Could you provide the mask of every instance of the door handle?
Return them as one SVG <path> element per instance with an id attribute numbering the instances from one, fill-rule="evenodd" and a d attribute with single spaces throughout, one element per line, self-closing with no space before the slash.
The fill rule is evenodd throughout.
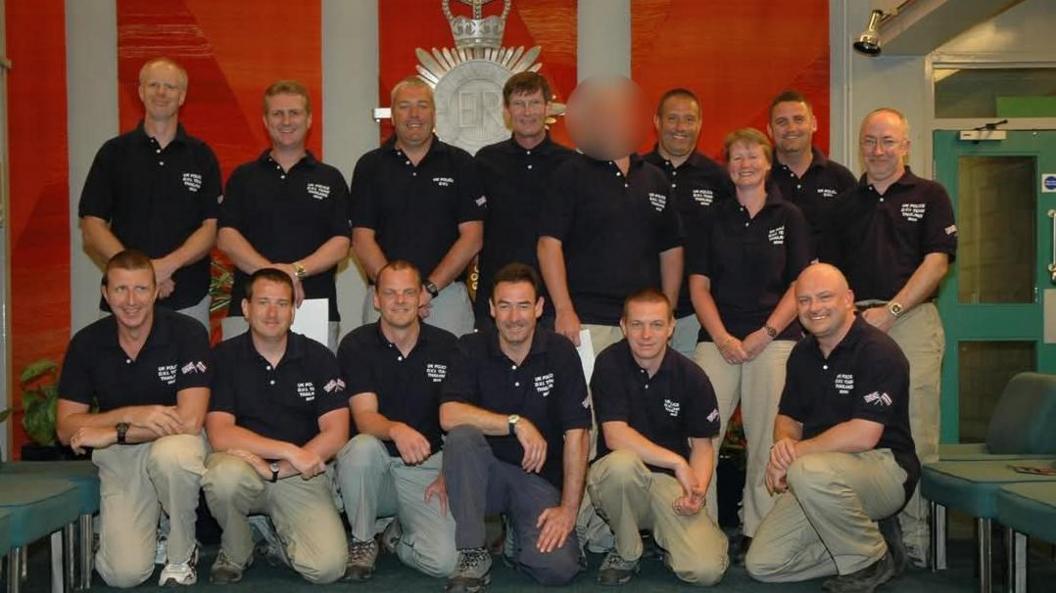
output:
<path id="1" fill-rule="evenodd" d="M 1048 217 L 1050 218 L 1052 235 L 1051 256 L 1050 262 L 1047 269 L 1050 273 L 1052 283 L 1056 284 L 1056 209 L 1050 209 L 1047 213 Z"/>

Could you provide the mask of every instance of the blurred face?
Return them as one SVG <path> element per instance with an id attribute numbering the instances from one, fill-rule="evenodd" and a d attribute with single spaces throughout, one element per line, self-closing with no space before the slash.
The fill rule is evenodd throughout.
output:
<path id="1" fill-rule="evenodd" d="M 152 320 L 153 308 L 157 295 L 154 272 L 150 269 L 129 270 L 117 268 L 110 270 L 107 275 L 107 285 L 102 287 L 103 295 L 119 325 L 130 330 L 139 329 Z"/>
<path id="2" fill-rule="evenodd" d="M 841 275 L 833 269 L 825 267 L 812 267 L 803 273 L 794 285 L 799 319 L 805 330 L 820 339 L 836 335 L 853 322 L 854 310 L 854 297 Z"/>
<path id="3" fill-rule="evenodd" d="M 698 104 L 690 98 L 681 96 L 674 96 L 667 99 L 661 107 L 661 115 L 654 117 L 654 123 L 660 147 L 666 154 L 676 157 L 685 157 L 692 153 L 695 148 L 701 127 L 699 108 Z"/>
<path id="4" fill-rule="evenodd" d="M 312 122 L 312 117 L 307 111 L 307 99 L 301 95 L 280 93 L 267 98 L 267 109 L 263 119 L 274 148 L 296 150 L 304 147 L 307 134 Z"/>
<path id="5" fill-rule="evenodd" d="M 674 320 L 671 315 L 670 307 L 665 303 L 643 302 L 632 302 L 627 307 L 627 313 L 620 323 L 633 355 L 640 361 L 654 360 L 663 355 L 667 344 L 672 335 L 675 328 Z"/>
<path id="6" fill-rule="evenodd" d="M 394 98 L 392 108 L 392 119 L 398 141 L 405 147 L 415 147 L 420 146 L 431 139 L 434 123 L 435 108 L 431 91 L 427 86 L 405 85 L 399 89 Z"/>
<path id="7" fill-rule="evenodd" d="M 546 99 L 541 88 L 535 91 L 530 93 L 515 93 L 510 96 L 510 104 L 503 107 L 510 122 L 510 128 L 515 136 L 527 138 L 536 138 L 546 133 Z"/>
<path id="8" fill-rule="evenodd" d="M 587 81 L 573 92 L 568 105 L 567 126 L 574 142 L 584 153 L 598 160 L 612 160 L 628 157 L 639 143 L 644 131 L 643 124 L 649 120 L 642 107 L 639 90 L 634 83 L 626 79 L 614 80 Z"/>
<path id="9" fill-rule="evenodd" d="M 860 149 L 868 180 L 875 183 L 891 183 L 898 180 L 903 174 L 905 170 L 904 160 L 908 154 L 910 144 L 905 127 L 897 115 L 887 112 L 880 112 L 870 116 L 863 122 L 860 132 Z"/>
<path id="10" fill-rule="evenodd" d="M 252 298 L 242 300 L 242 311 L 252 333 L 259 337 L 274 339 L 280 338 L 286 334 L 291 327 L 294 317 L 294 310 L 292 289 L 286 284 L 266 279 L 258 279 L 252 286 Z"/>
<path id="11" fill-rule="evenodd" d="M 501 342 L 513 346 L 523 345 L 532 339 L 537 320 L 543 313 L 543 299 L 537 296 L 533 285 L 529 282 L 499 282 L 494 289 L 490 305 L 491 313 L 494 318 L 499 334 Z"/>
<path id="12" fill-rule="evenodd" d="M 817 121 L 805 103 L 792 101 L 778 103 L 773 109 L 770 122 L 768 126 L 768 131 L 775 144 L 778 153 L 803 153 L 811 151 L 812 137 L 817 130 Z"/>
<path id="13" fill-rule="evenodd" d="M 732 180 L 738 189 L 748 189 L 762 186 L 770 170 L 769 156 L 763 146 L 753 143 L 738 141 L 730 146 L 729 154 L 728 171 Z"/>
<path id="14" fill-rule="evenodd" d="M 400 270 L 386 269 L 377 280 L 374 296 L 374 306 L 380 313 L 382 322 L 393 328 L 404 329 L 411 327 L 418 322 L 418 311 L 420 295 L 422 288 L 417 275 L 414 271 L 407 269 Z"/>
<path id="15" fill-rule="evenodd" d="M 165 120 L 176 116 L 185 99 L 187 82 L 180 70 L 174 66 L 163 62 L 153 64 L 142 73 L 138 93 L 140 98 L 144 105 L 147 117 L 154 120 Z"/>

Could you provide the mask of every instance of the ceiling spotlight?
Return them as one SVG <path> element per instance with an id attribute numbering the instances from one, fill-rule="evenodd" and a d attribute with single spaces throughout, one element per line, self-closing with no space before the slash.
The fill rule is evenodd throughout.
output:
<path id="1" fill-rule="evenodd" d="M 882 50 L 880 45 L 879 34 L 879 24 L 884 15 L 883 11 L 879 10 L 872 10 L 870 17 L 869 22 L 867 27 L 853 44 L 853 48 L 860 53 L 870 56 L 876 56 L 880 54 Z"/>

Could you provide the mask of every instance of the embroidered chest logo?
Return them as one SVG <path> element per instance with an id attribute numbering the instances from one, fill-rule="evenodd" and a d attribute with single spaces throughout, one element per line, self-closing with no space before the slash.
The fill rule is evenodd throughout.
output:
<path id="1" fill-rule="evenodd" d="M 707 420 L 712 423 L 716 422 L 719 418 L 720 414 L 718 409 L 716 408 L 707 416 Z"/>
<path id="2" fill-rule="evenodd" d="M 850 391 L 854 389 L 854 378 L 853 374 L 845 373 L 836 374 L 834 385 L 839 394 L 846 395 L 850 393 Z"/>
<path id="3" fill-rule="evenodd" d="M 672 417 L 677 417 L 680 412 L 680 404 L 681 403 L 664 398 L 664 408 L 667 413 Z"/>
<path id="4" fill-rule="evenodd" d="M 926 204 L 922 203 L 906 203 L 901 206 L 901 215 L 907 220 L 913 222 L 919 221 L 924 217 L 926 209 Z"/>
<path id="5" fill-rule="evenodd" d="M 331 191 L 330 186 L 316 183 L 307 183 L 306 188 L 307 192 L 314 198 L 320 200 L 328 198 Z"/>
<path id="6" fill-rule="evenodd" d="M 651 192 L 649 192 L 648 195 L 649 201 L 656 211 L 661 212 L 665 209 L 667 200 L 667 195 Z"/>
<path id="7" fill-rule="evenodd" d="M 454 185 L 455 181 L 453 178 L 447 177 L 435 177 L 431 180 L 439 187 L 445 188 Z"/>
<path id="8" fill-rule="evenodd" d="M 202 184 L 202 174 L 186 172 L 182 174 L 182 182 L 189 191 L 194 192 L 198 192 Z"/>
<path id="9" fill-rule="evenodd" d="M 197 373 L 205 373 L 207 369 L 207 365 L 202 361 L 190 361 L 184 365 L 181 369 L 181 373 L 185 375 Z"/>
<path id="10" fill-rule="evenodd" d="M 447 369 L 447 365 L 438 363 L 427 363 L 425 371 L 428 378 L 432 380 L 433 383 L 441 383 L 446 377 Z"/>
<path id="11" fill-rule="evenodd" d="M 167 365 L 159 365 L 157 368 L 157 373 L 158 377 L 162 382 L 170 385 L 175 384 L 177 375 L 178 365 L 176 364 L 169 364 Z"/>
<path id="12" fill-rule="evenodd" d="M 817 193 L 820 198 L 827 199 L 831 199 L 836 197 L 839 192 L 834 188 L 817 188 Z"/>
<path id="13" fill-rule="evenodd" d="M 555 377 L 553 372 L 551 372 L 543 375 L 534 377 L 533 382 L 536 391 L 545 398 L 547 397 L 553 388 L 555 383 Z"/>
<path id="14" fill-rule="evenodd" d="M 315 397 L 316 397 L 314 383 L 310 382 L 298 382 L 296 385 L 298 395 L 306 402 L 314 401 Z"/>
<path id="15" fill-rule="evenodd" d="M 768 231 L 768 241 L 773 245 L 784 245 L 785 233 L 785 226 L 781 224 L 781 226 L 773 228 Z"/>
<path id="16" fill-rule="evenodd" d="M 714 194 L 712 190 L 708 189 L 692 189 L 692 197 L 700 206 L 711 206 L 714 200 Z"/>
<path id="17" fill-rule="evenodd" d="M 887 393 L 873 392 L 864 396 L 863 399 L 865 403 L 880 407 L 887 407 L 891 406 L 893 402 L 890 396 Z"/>

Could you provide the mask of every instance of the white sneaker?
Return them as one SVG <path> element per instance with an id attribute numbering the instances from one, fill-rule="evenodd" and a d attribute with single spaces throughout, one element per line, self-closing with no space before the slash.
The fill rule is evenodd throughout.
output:
<path id="1" fill-rule="evenodd" d="M 193 585 L 197 582 L 196 567 L 198 556 L 198 550 L 196 546 L 191 554 L 190 558 L 187 562 L 177 563 L 169 563 L 165 565 L 159 576 L 159 586 Z"/>

